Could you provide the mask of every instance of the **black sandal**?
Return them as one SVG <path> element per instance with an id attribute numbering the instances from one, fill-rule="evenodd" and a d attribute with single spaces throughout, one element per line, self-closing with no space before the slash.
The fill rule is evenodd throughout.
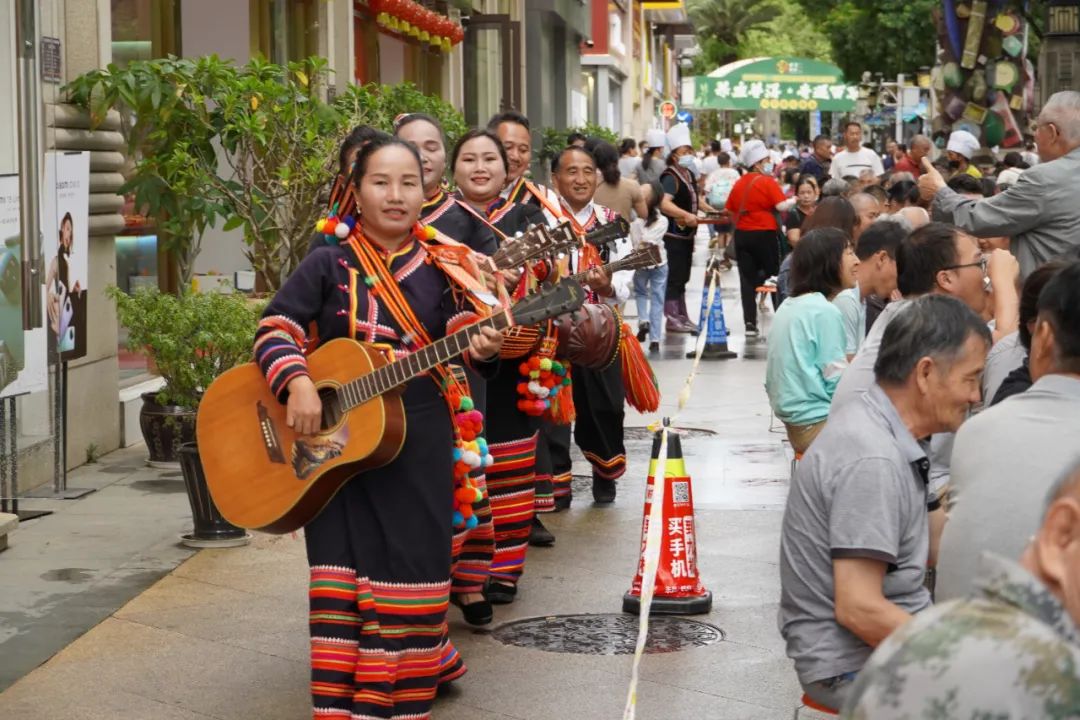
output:
<path id="1" fill-rule="evenodd" d="M 485 594 L 490 603 L 495 604 L 509 604 L 513 602 L 516 596 L 517 588 L 515 584 L 505 583 L 490 581 Z"/>
<path id="2" fill-rule="evenodd" d="M 467 604 L 462 604 L 458 594 L 450 594 L 450 603 L 458 607 L 461 611 L 466 622 L 471 625 L 478 626 L 486 625 L 492 622 L 493 618 L 493 609 L 491 601 L 487 599 Z"/>

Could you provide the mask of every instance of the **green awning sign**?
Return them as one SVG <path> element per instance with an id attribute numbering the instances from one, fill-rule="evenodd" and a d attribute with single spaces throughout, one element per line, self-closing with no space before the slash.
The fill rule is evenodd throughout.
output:
<path id="1" fill-rule="evenodd" d="M 835 111 L 853 111 L 858 97 L 858 86 L 845 83 L 842 72 L 837 66 L 820 61 L 798 58 L 773 58 L 740 60 L 719 68 L 708 75 L 684 79 L 682 105 L 700 109 L 738 110 Z"/>

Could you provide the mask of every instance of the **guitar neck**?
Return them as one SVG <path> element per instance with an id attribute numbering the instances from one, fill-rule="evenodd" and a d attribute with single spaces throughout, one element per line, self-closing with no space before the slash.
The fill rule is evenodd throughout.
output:
<path id="1" fill-rule="evenodd" d="M 630 255 L 625 258 L 603 265 L 602 268 L 609 276 L 615 272 L 626 269 L 636 269 L 642 266 L 642 256 Z M 585 278 L 588 270 L 576 273 L 567 279 L 581 283 Z"/>
<path id="2" fill-rule="evenodd" d="M 344 385 L 338 390 L 343 410 L 348 411 L 375 397 L 395 388 L 438 365 L 461 355 L 469 346 L 469 338 L 484 326 L 500 331 L 512 326 L 513 321 L 509 311 L 504 310 L 442 338 Z"/>

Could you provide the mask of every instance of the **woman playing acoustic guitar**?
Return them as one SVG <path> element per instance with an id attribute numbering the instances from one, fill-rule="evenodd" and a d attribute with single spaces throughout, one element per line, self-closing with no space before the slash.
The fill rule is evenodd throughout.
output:
<path id="1" fill-rule="evenodd" d="M 359 474 L 345 484 L 318 516 L 304 528 L 310 569 L 310 618 L 314 717 L 428 717 L 435 696 L 450 586 L 450 550 L 453 524 L 469 514 L 460 483 L 487 447 L 474 441 L 477 421 L 466 389 L 442 368 L 406 383 L 403 393 L 407 430 L 402 450 L 389 465 Z M 448 325 L 461 324 L 464 311 L 490 301 L 480 284 L 454 280 L 429 250 L 427 229 L 417 223 L 424 197 L 421 162 L 414 148 L 397 139 L 378 139 L 363 148 L 357 160 L 358 225 L 341 245 L 323 247 L 310 254 L 269 304 L 256 336 L 255 355 L 272 389 L 287 405 L 287 424 L 309 435 L 320 429 L 321 400 L 307 371 L 304 350 L 311 350 L 305 330 L 314 321 L 321 340 L 343 337 L 386 345 L 401 355 L 445 335 Z M 465 361 L 485 377 L 494 373 L 503 336 L 488 327 L 472 337 Z"/>

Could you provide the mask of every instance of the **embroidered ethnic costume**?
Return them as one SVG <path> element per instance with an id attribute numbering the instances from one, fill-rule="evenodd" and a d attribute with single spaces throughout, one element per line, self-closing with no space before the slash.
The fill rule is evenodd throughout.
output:
<path id="1" fill-rule="evenodd" d="M 408 427 L 401 453 L 387 466 L 362 473 L 347 483 L 304 530 L 311 575 L 312 694 L 315 718 L 428 718 L 439 678 L 460 676 L 465 668 L 446 638 L 446 613 L 450 588 L 454 459 L 451 453 L 458 439 L 447 402 L 433 378 L 420 376 L 406 383 L 402 396 Z M 422 238 L 410 239 L 399 251 L 386 255 L 354 232 L 349 244 L 321 247 L 308 256 L 267 307 L 256 336 L 255 355 L 273 391 L 285 402 L 288 381 L 307 372 L 304 351 L 308 344 L 304 328 L 314 325 L 320 339 L 348 337 L 389 346 L 398 354 L 408 353 L 419 344 L 418 331 L 437 339 L 469 310 L 463 293 L 454 291 L 443 268 L 433 260 Z M 409 333 L 388 310 L 378 282 L 370 284 L 354 248 L 358 246 L 377 254 L 419 326 Z M 475 369 L 489 375 L 496 363 L 480 363 Z"/>

